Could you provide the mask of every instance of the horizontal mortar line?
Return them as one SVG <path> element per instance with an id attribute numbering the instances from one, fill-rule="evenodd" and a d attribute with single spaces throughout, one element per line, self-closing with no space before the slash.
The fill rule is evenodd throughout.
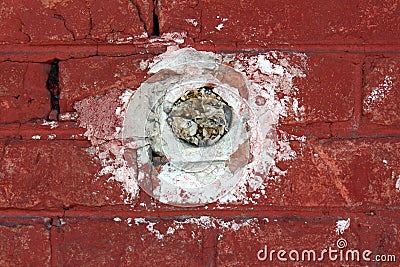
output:
<path id="1" fill-rule="evenodd" d="M 187 210 L 183 209 L 179 210 L 138 210 L 126 211 L 116 210 L 110 211 L 100 210 L 73 210 L 75 209 L 66 210 L 65 215 L 67 217 L 82 217 L 100 216 L 106 218 L 122 217 L 126 218 L 131 217 L 162 218 L 173 218 L 196 217 L 204 216 L 221 217 L 235 217 L 246 218 L 275 216 L 284 217 L 297 215 L 300 216 L 312 216 L 316 217 L 333 216 L 345 216 L 349 214 L 363 214 L 368 215 L 372 210 L 377 214 L 400 214 L 400 209 L 396 211 L 396 209 L 390 208 L 384 206 L 375 208 L 367 207 L 363 209 L 359 207 L 355 208 L 337 207 L 322 208 L 320 207 L 307 208 L 301 207 L 291 207 L 287 209 L 280 208 L 268 209 L 265 207 L 257 207 L 253 209 L 247 209 L 243 208 L 239 209 L 235 209 L 195 210 L 191 209 Z"/>
<path id="2" fill-rule="evenodd" d="M 28 219 L 54 217 L 73 218 L 88 218 L 106 220 L 111 220 L 116 217 L 127 218 L 146 218 L 156 220 L 162 219 L 165 220 L 182 219 L 205 216 L 220 218 L 239 218 L 243 219 L 258 218 L 294 218 L 318 218 L 322 217 L 329 218 L 358 216 L 362 215 L 374 217 L 400 217 L 400 207 L 388 207 L 383 206 L 379 207 L 367 207 L 363 209 L 357 208 L 335 207 L 318 208 L 316 207 L 307 209 L 302 207 L 287 209 L 276 209 L 266 210 L 265 207 L 256 209 L 250 209 L 230 210 L 226 209 L 204 210 L 176 210 L 172 211 L 148 210 L 136 210 L 127 211 L 90 209 L 88 206 L 86 210 L 63 209 L 41 210 L 17 209 L 6 209 L 0 210 L 0 219 L 9 218 L 23 218 Z M 374 211 L 374 215 L 369 214 Z"/>
<path id="3" fill-rule="evenodd" d="M 19 218 L 32 219 L 39 218 L 58 217 L 62 217 L 64 214 L 64 209 L 59 209 L 39 210 L 18 209 L 2 209 L 4 210 L 0 210 L 0 219 L 5 218 Z"/>
<path id="4" fill-rule="evenodd" d="M 383 52 L 392 53 L 400 53 L 400 44 L 311 44 L 298 43 L 284 44 L 269 44 L 247 43 L 238 43 L 236 47 L 231 50 L 242 52 L 250 51 L 275 50 L 299 51 L 316 52 L 342 52 L 365 53 Z M 215 42 L 214 46 L 216 50 L 226 50 L 223 45 L 216 43 Z"/>
<path id="5" fill-rule="evenodd" d="M 40 56 L 45 61 L 58 56 L 60 59 L 83 58 L 93 56 L 122 56 L 152 54 L 159 54 L 164 52 L 169 45 L 176 45 L 176 43 L 166 42 L 142 42 L 133 44 L 30 44 L 0 45 L 0 61 L 14 61 L 29 62 L 33 60 L 40 62 Z M 332 52 L 367 53 L 400 53 L 400 44 L 298 44 L 294 43 L 290 44 L 266 44 L 266 45 L 254 43 L 244 44 L 239 43 L 237 47 L 232 47 L 232 43 L 221 43 L 216 42 L 212 43 L 212 51 L 230 53 L 251 52 L 255 53 L 264 51 L 279 50 L 291 52 L 317 52 L 328 53 Z M 190 46 L 196 47 L 200 50 L 204 50 L 202 47 L 206 48 L 211 46 L 205 46 L 199 43 L 192 42 L 187 44 L 181 45 L 181 47 Z"/>

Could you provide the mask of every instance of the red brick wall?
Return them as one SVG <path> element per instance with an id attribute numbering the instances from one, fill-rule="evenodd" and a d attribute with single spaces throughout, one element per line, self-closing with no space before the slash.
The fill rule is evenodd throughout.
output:
<path id="1" fill-rule="evenodd" d="M 164 0 L 106 0 L 15 0 L 0 2 L 0 266 L 271 266 L 269 261 L 262 262 L 257 259 L 257 252 L 266 245 L 271 249 L 322 249 L 334 246 L 338 238 L 345 238 L 350 248 L 371 250 L 374 255 L 395 254 L 398 262 L 383 266 L 398 266 L 400 259 L 400 188 L 395 188 L 400 172 L 400 0 L 362 1 L 277 1 L 252 0 L 248 1 Z M 295 140 L 290 145 L 299 153 L 296 159 L 278 163 L 287 173 L 284 178 L 269 183 L 264 198 L 256 204 L 211 205 L 195 208 L 179 208 L 161 204 L 141 191 L 135 205 L 125 205 L 121 193 L 121 184 L 96 177 L 102 166 L 86 151 L 91 145 L 74 119 L 65 118 L 67 112 L 75 112 L 74 103 L 89 96 L 102 96 L 110 89 L 136 88 L 148 77 L 140 67 L 141 62 L 164 52 L 168 46 L 177 44 L 167 34 L 179 32 L 186 36 L 180 47 L 192 46 L 197 49 L 222 53 L 248 52 L 254 54 L 270 51 L 299 52 L 307 54 L 309 67 L 305 78 L 297 81 L 298 97 L 307 108 L 299 120 L 288 118 L 281 121 L 279 128 L 308 139 L 301 147 Z M 335 223 L 350 218 L 350 227 L 340 236 L 335 231 Z M 321 266 L 338 265 L 326 259 Z M 341 262 L 357 267 L 357 262 Z M 364 263 L 370 266 L 382 266 L 377 263 Z M 291 263 L 305 266 L 307 262 Z M 275 259 L 274 265 L 283 264 Z"/>

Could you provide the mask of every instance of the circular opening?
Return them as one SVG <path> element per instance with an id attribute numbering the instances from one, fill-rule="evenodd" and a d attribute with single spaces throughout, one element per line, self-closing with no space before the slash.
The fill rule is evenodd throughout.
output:
<path id="1" fill-rule="evenodd" d="M 198 147 L 211 146 L 217 142 L 228 132 L 232 119 L 232 109 L 218 94 L 213 91 L 213 87 L 206 86 L 201 88 L 186 91 L 173 105 L 170 112 L 169 112 L 167 121 L 176 137 L 189 144 Z"/>

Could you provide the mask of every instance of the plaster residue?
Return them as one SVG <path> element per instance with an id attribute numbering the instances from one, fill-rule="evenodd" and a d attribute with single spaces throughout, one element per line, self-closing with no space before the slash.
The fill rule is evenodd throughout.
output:
<path id="1" fill-rule="evenodd" d="M 190 218 L 180 221 L 174 220 L 171 224 L 167 226 L 166 230 L 162 231 L 165 227 L 157 227 L 158 222 L 153 222 L 148 220 L 144 218 L 128 218 L 124 221 L 130 226 L 133 226 L 133 222 L 137 226 L 142 225 L 146 225 L 146 229 L 151 233 L 158 239 L 161 240 L 168 235 L 173 235 L 177 231 L 185 229 L 186 226 L 196 226 L 201 229 L 217 229 L 223 232 L 226 231 L 236 231 L 244 227 L 250 227 L 254 232 L 256 228 L 258 228 L 259 219 L 255 218 L 241 220 L 230 220 L 226 221 L 222 219 L 208 216 L 202 216 L 198 218 Z M 193 239 L 195 236 L 193 234 Z"/>
<path id="2" fill-rule="evenodd" d="M 294 85 L 293 78 L 304 78 L 307 65 L 307 57 L 303 54 L 286 54 L 278 52 L 272 52 L 255 55 L 243 54 L 230 54 L 220 55 L 209 52 L 199 52 L 193 49 L 180 49 L 173 47 L 163 54 L 148 62 L 142 62 L 141 68 L 148 68 L 149 75 L 153 75 L 151 83 L 157 83 L 159 78 L 170 70 L 189 78 L 198 75 L 198 69 L 206 69 L 204 79 L 200 76 L 194 83 L 205 83 L 207 79 L 232 89 L 237 96 L 232 97 L 221 89 L 218 93 L 237 110 L 246 121 L 247 126 L 236 125 L 230 130 L 234 145 L 224 146 L 224 141 L 218 142 L 216 150 L 220 152 L 239 151 L 229 160 L 229 164 L 238 159 L 233 170 L 237 172 L 234 187 L 218 199 L 219 203 L 255 203 L 262 197 L 266 198 L 265 191 L 268 180 L 284 178 L 286 172 L 279 169 L 276 162 L 293 159 L 298 155 L 290 146 L 290 140 L 305 142 L 305 137 L 291 135 L 276 129 L 280 119 L 288 115 L 300 117 L 304 110 L 296 97 L 298 89 Z M 125 155 L 127 150 L 138 149 L 137 162 L 150 162 L 149 153 L 139 149 L 148 147 L 145 143 L 123 143 L 122 134 L 127 107 L 132 98 L 137 94 L 128 90 L 124 92 L 112 91 L 103 97 L 90 97 L 79 102 L 75 106 L 80 115 L 79 120 L 81 126 L 87 129 L 85 135 L 93 144 L 89 150 L 101 163 L 103 167 L 99 173 L 99 177 L 107 176 L 111 180 L 120 182 L 127 196 L 126 203 L 132 203 L 138 193 L 138 180 L 143 180 L 148 173 L 144 168 L 137 170 L 135 164 L 128 163 Z M 196 164 L 203 170 L 210 169 L 211 173 L 198 176 L 193 179 L 193 172 L 185 173 L 168 165 L 164 165 L 161 158 L 158 170 L 162 181 L 166 181 L 170 184 L 180 184 L 187 188 L 201 188 L 210 183 L 207 179 L 216 176 L 223 177 L 232 170 L 216 163 L 212 167 Z M 161 201 L 165 203 L 180 203 L 186 196 L 166 190 Z M 199 199 L 205 204 L 216 200 L 208 197 L 208 191 L 204 191 Z M 157 190 L 162 193 L 164 184 L 160 183 Z M 248 132 L 248 137 L 243 136 L 243 128 Z M 176 150 L 171 143 L 169 149 Z M 146 130 L 150 127 L 146 121 Z M 249 145 L 244 146 L 246 139 Z M 182 153 L 180 157 L 187 158 Z M 143 82 L 142 86 L 149 86 Z M 171 38 L 177 41 L 176 36 Z M 144 98 L 145 102 L 151 99 Z M 204 154 L 210 157 L 214 155 Z"/>
<path id="3" fill-rule="evenodd" d="M 336 228 L 335 230 L 338 235 L 340 234 L 340 235 L 344 233 L 344 231 L 348 229 L 350 226 L 350 218 L 349 218 L 345 220 L 338 220 L 336 223 Z"/>
<path id="4" fill-rule="evenodd" d="M 186 22 L 194 26 L 195 28 L 198 24 L 198 21 L 195 19 L 185 19 Z"/>
<path id="5" fill-rule="evenodd" d="M 187 34 L 184 32 L 166 32 L 168 33 L 164 33 L 158 38 L 153 38 L 149 40 L 151 43 L 158 42 L 162 42 L 171 45 L 182 44 L 184 43 L 186 38 L 187 38 Z"/>
<path id="6" fill-rule="evenodd" d="M 392 77 L 386 75 L 383 82 L 378 85 L 377 87 L 373 87 L 371 92 L 370 93 L 364 100 L 364 109 L 368 110 L 372 110 L 375 108 L 380 106 L 384 101 L 387 97 L 387 96 L 393 89 L 393 82 Z"/>
<path id="7" fill-rule="evenodd" d="M 42 125 L 44 126 L 48 126 L 51 128 L 49 129 L 54 129 L 58 127 L 59 125 L 57 121 L 51 121 L 43 120 L 43 121 Z"/>
<path id="8" fill-rule="evenodd" d="M 249 80 L 249 90 L 248 103 L 251 109 L 254 114 L 251 123 L 252 134 L 251 135 L 251 148 L 253 160 L 248 164 L 246 176 L 231 193 L 222 198 L 220 202 L 234 202 L 239 201 L 256 204 L 257 200 L 262 194 L 265 198 L 265 191 L 266 181 L 270 179 L 276 179 L 286 175 L 286 172 L 281 170 L 277 166 L 275 162 L 289 160 L 294 158 L 298 155 L 290 146 L 289 141 L 296 140 L 305 143 L 305 137 L 291 135 L 282 131 L 276 131 L 276 127 L 279 123 L 280 118 L 285 117 L 294 112 L 296 118 L 304 112 L 304 107 L 299 106 L 298 101 L 296 97 L 298 90 L 293 83 L 294 78 L 299 77 L 304 79 L 307 59 L 304 54 L 294 54 L 288 55 L 278 52 L 270 52 L 265 54 L 251 55 L 246 54 L 230 55 L 224 56 L 223 62 L 233 65 L 236 70 L 244 74 Z M 247 193 L 252 191 L 260 190 L 261 195 L 256 193 L 249 197 Z"/>
<path id="9" fill-rule="evenodd" d="M 33 135 L 31 138 L 34 140 L 40 140 L 41 138 L 41 136 L 39 135 Z"/>
<path id="10" fill-rule="evenodd" d="M 128 90 L 122 93 L 117 90 L 111 90 L 106 96 L 100 97 L 90 97 L 75 103 L 75 107 L 79 114 L 79 120 L 80 126 L 87 129 L 84 135 L 91 141 L 92 145 L 87 151 L 100 161 L 102 168 L 99 172 L 96 179 L 103 177 L 108 177 L 107 182 L 115 181 L 120 182 L 123 190 L 122 196 L 126 204 L 133 204 L 139 192 L 139 188 L 135 178 L 136 176 L 134 168 L 128 164 L 124 157 L 125 148 L 122 143 L 121 133 L 120 130 L 122 126 L 122 119 L 124 115 L 127 102 L 133 93 Z"/>
<path id="11" fill-rule="evenodd" d="M 395 185 L 397 191 L 400 192 L 400 175 L 399 175 Z"/>

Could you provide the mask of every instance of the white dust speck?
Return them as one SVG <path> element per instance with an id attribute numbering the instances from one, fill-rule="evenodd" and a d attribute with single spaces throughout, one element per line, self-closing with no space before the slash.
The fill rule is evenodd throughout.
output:
<path id="1" fill-rule="evenodd" d="M 198 24 L 197 20 L 195 19 L 185 19 L 186 22 L 196 27 Z"/>
<path id="2" fill-rule="evenodd" d="M 350 226 L 350 218 L 349 218 L 345 220 L 338 220 L 336 223 L 336 228 L 335 230 L 337 234 L 343 234 L 345 230 L 349 228 Z"/>
<path id="3" fill-rule="evenodd" d="M 397 181 L 396 180 L 396 185 L 395 186 L 398 192 L 400 192 L 400 176 L 399 174 Z"/>
<path id="4" fill-rule="evenodd" d="M 48 135 L 47 139 L 52 140 L 56 138 L 56 134 L 52 134 Z"/>
<path id="5" fill-rule="evenodd" d="M 225 24 L 222 23 L 218 24 L 215 28 L 219 31 L 221 31 L 224 26 L 224 25 Z"/>

